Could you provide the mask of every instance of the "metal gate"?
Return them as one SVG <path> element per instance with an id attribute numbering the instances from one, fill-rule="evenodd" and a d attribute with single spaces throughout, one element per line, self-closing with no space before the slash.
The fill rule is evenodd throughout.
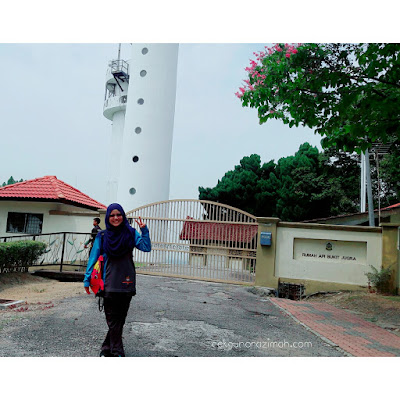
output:
<path id="1" fill-rule="evenodd" d="M 173 276 L 213 281 L 248 284 L 253 284 L 255 280 L 257 233 L 258 227 L 255 216 L 224 204 L 201 200 L 169 200 L 140 207 L 127 213 L 128 218 L 135 227 L 134 219 L 140 216 L 149 228 L 152 245 L 152 252 L 144 253 L 135 249 L 134 254 L 135 263 L 138 273 Z"/>

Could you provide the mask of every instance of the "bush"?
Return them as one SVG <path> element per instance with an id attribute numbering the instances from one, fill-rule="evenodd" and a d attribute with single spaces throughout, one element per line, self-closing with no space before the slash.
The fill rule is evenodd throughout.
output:
<path id="1" fill-rule="evenodd" d="M 45 251 L 46 247 L 46 244 L 38 241 L 15 241 L 17 242 L 0 243 L 0 272 L 4 272 L 14 270 L 23 271 L 27 271 L 29 267 L 33 265 Z"/>
<path id="2" fill-rule="evenodd" d="M 387 293 L 390 291 L 389 286 L 391 278 L 392 272 L 391 268 L 390 267 L 385 269 L 381 268 L 380 272 L 374 267 L 371 264 L 370 266 L 373 271 L 374 272 L 371 272 L 365 273 L 368 279 L 370 285 L 371 283 L 378 293 Z"/>

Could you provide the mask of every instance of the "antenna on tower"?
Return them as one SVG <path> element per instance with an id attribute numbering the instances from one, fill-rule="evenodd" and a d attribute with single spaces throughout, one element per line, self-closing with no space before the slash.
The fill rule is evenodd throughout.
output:
<path id="1" fill-rule="evenodd" d="M 110 62 L 111 72 L 111 73 L 115 79 L 116 83 L 119 87 L 122 93 L 124 90 L 121 85 L 119 81 L 129 83 L 128 64 L 125 60 L 121 60 L 121 43 L 119 43 L 118 50 L 118 59 Z"/>

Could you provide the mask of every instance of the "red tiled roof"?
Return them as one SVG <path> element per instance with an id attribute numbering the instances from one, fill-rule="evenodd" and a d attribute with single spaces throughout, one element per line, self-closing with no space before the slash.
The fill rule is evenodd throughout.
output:
<path id="1" fill-rule="evenodd" d="M 107 207 L 71 186 L 56 178 L 56 176 L 44 176 L 44 177 L 17 183 L 0 188 L 0 199 L 12 198 L 15 199 L 35 199 L 56 200 L 66 203 L 77 203 L 91 208 L 104 209 Z"/>
<path id="2" fill-rule="evenodd" d="M 343 214 L 335 216 L 314 219 L 301 221 L 302 222 L 306 223 L 310 222 L 325 221 L 329 220 L 340 219 L 348 217 L 359 216 L 364 216 L 368 215 L 368 210 L 364 212 L 353 213 L 347 214 Z M 380 209 L 381 213 L 383 211 L 389 211 L 396 208 L 400 208 L 400 203 L 397 203 L 390 206 L 383 208 Z M 380 210 L 376 209 L 375 208 L 374 212 L 378 212 Z"/>
<path id="3" fill-rule="evenodd" d="M 188 219 L 184 224 L 180 236 L 180 240 L 203 240 L 226 241 L 250 243 L 256 235 L 258 230 L 258 225 L 246 225 L 200 221 L 190 221 L 191 217 L 187 217 Z"/>
<path id="4" fill-rule="evenodd" d="M 395 203 L 397 204 L 394 204 L 390 206 L 383 208 L 381 208 L 381 211 L 386 210 L 387 210 L 400 207 L 400 203 Z"/>

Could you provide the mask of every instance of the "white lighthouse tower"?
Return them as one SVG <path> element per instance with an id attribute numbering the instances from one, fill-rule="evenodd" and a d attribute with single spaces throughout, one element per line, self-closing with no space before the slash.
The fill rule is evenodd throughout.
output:
<path id="1" fill-rule="evenodd" d="M 110 143 L 108 149 L 108 172 L 106 194 L 106 202 L 109 204 L 116 201 L 116 196 L 118 189 L 118 185 L 120 170 L 120 153 L 123 142 L 123 138 L 129 79 L 129 66 L 128 62 L 121 59 L 120 56 L 121 45 L 119 45 L 118 58 L 109 62 L 106 77 L 106 89 L 104 103 L 103 115 L 108 119 L 112 121 L 112 133 Z"/>
<path id="2" fill-rule="evenodd" d="M 119 59 L 110 63 L 111 70 L 106 85 L 115 85 L 107 89 L 108 96 L 104 109 L 104 116 L 113 120 L 112 138 L 111 145 L 109 149 L 110 161 L 108 192 L 107 201 L 120 203 L 126 212 L 145 204 L 169 199 L 170 171 L 175 105 L 178 50 L 178 44 L 132 44 L 132 59 L 128 62 Z M 117 66 L 116 70 L 112 70 L 112 65 Z"/>

